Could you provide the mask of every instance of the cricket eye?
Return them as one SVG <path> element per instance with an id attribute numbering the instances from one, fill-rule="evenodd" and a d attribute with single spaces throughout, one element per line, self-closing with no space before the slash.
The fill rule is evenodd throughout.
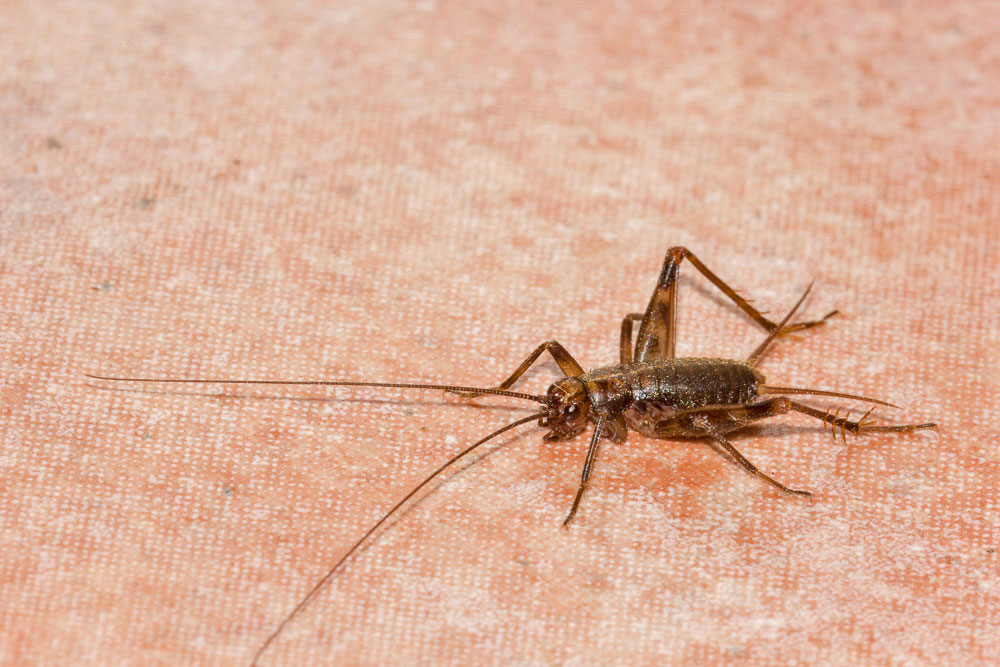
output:
<path id="1" fill-rule="evenodd" d="M 563 411 L 563 415 L 571 415 L 575 414 L 577 410 L 577 407 L 574 403 L 565 407 Z"/>

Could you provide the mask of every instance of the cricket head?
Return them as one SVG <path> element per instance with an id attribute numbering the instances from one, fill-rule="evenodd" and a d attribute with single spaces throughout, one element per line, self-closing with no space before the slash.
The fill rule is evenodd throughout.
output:
<path id="1" fill-rule="evenodd" d="M 574 377 L 565 377 L 556 382 L 549 387 L 546 397 L 547 412 L 539 424 L 550 429 L 544 437 L 547 440 L 563 440 L 571 438 L 583 430 L 586 426 L 591 405 L 590 400 L 583 382 L 579 379 Z"/>

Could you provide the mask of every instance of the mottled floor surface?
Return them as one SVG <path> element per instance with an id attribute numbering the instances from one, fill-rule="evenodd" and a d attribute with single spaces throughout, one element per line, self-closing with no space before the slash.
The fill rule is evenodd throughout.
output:
<path id="1" fill-rule="evenodd" d="M 512 433 L 446 475 L 345 566 L 263 656 L 267 664 L 487 664 L 965 665 L 1000 663 L 1000 428 L 1000 193 L 1000 19 L 992 3 L 718 3 L 418 2 L 5 3 L 0 11 L 0 628 L 0 662 L 7 664 L 244 664 L 309 589 L 378 517 L 449 455 L 530 409 L 514 399 L 464 400 L 435 391 L 157 386 L 116 388 L 84 378 L 85 372 L 192 377 L 328 378 L 497 383 L 541 341 L 556 337 L 588 368 L 615 361 L 621 315 L 644 308 L 668 247 L 682 244 L 778 318 L 813 279 L 805 316 L 842 311 L 826 328 L 781 340 L 761 366 L 772 382 L 860 392 L 904 406 L 875 413 L 884 420 L 939 421 L 939 432 L 834 439 L 813 419 L 785 416 L 733 438 L 746 457 L 790 486 L 814 490 L 812 499 L 782 496 L 700 441 L 657 441 L 632 434 L 626 445 L 604 445 L 577 520 L 562 530 L 589 440 L 545 443 L 536 427 Z M 681 281 L 679 354 L 745 358 L 765 335 L 688 266 Z M 543 391 L 558 369 L 548 360 L 524 378 L 525 391 Z M 816 399 L 818 408 L 861 405 Z"/>

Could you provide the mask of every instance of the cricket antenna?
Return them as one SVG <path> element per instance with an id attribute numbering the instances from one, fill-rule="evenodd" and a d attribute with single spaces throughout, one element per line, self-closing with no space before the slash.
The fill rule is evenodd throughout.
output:
<path id="1" fill-rule="evenodd" d="M 456 462 L 486 442 L 516 427 L 543 417 L 547 413 L 543 411 L 517 420 L 499 429 L 464 449 L 434 471 L 408 493 L 387 512 L 338 560 L 301 600 L 268 637 L 254 655 L 251 665 L 256 665 L 261 656 L 293 618 L 305 609 L 345 561 L 347 561 L 368 538 L 411 498 L 439 474 Z"/>
<path id="2" fill-rule="evenodd" d="M 491 388 L 479 388 L 450 385 L 411 383 L 385 383 L 381 382 L 331 381 L 266 380 L 252 379 L 224 379 L 220 378 L 204 379 L 151 378 L 105 376 L 86 373 L 85 377 L 92 379 L 119 382 L 168 383 L 233 384 L 254 385 L 334 386 L 423 389 L 433 389 L 482 395 L 486 394 L 510 397 L 542 403 L 546 403 L 546 398 L 542 396 Z"/>

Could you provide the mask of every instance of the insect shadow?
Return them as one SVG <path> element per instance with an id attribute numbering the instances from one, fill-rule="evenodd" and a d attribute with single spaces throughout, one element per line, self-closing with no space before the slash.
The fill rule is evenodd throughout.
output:
<path id="1" fill-rule="evenodd" d="M 655 288 L 644 313 L 628 313 L 621 319 L 619 364 L 586 371 L 555 339 L 540 344 L 509 377 L 495 387 L 481 388 L 442 384 L 333 381 L 241 380 L 118 377 L 86 374 L 90 379 L 120 382 L 169 383 L 211 383 L 257 385 L 313 385 L 446 390 L 468 398 L 495 394 L 541 404 L 541 410 L 503 426 L 454 455 L 399 500 L 323 575 L 259 647 L 252 660 L 253 665 L 294 618 L 303 611 L 337 571 L 379 527 L 444 470 L 491 439 L 531 421 L 546 429 L 545 441 L 570 440 L 594 423 L 578 488 L 563 524 L 564 528 L 574 519 L 590 479 L 602 437 L 623 444 L 630 429 L 650 438 L 706 438 L 750 473 L 784 493 L 808 497 L 811 492 L 790 488 L 758 469 L 733 446 L 726 435 L 769 417 L 794 412 L 818 419 L 834 433 L 859 435 L 878 432 L 903 432 L 936 428 L 936 423 L 878 425 L 870 417 L 873 407 L 855 420 L 843 409 L 823 411 L 789 398 L 793 395 L 821 395 L 898 408 L 885 401 L 843 392 L 768 384 L 757 365 L 775 338 L 821 325 L 838 312 L 833 310 L 821 319 L 789 323 L 811 289 L 811 283 L 781 322 L 772 322 L 711 271 L 688 249 L 676 246 L 668 251 Z M 685 259 L 768 334 L 746 360 L 715 358 L 679 358 L 675 356 L 675 323 L 679 267 Z M 510 389 L 543 353 L 549 353 L 565 376 L 553 383 L 544 395 L 527 394 Z M 639 329 L 632 342 L 635 322 Z"/>

